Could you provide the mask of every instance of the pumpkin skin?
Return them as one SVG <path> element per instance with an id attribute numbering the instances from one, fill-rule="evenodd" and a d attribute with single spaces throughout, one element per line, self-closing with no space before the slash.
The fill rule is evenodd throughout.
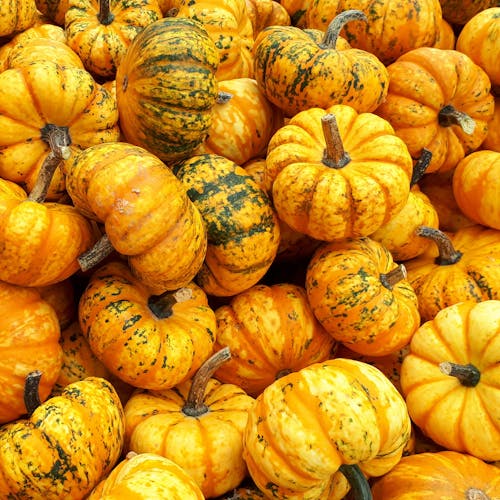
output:
<path id="1" fill-rule="evenodd" d="M 165 498 L 173 500 L 205 500 L 203 494 L 192 478 L 180 467 L 170 460 L 157 454 L 147 453 L 138 454 L 130 453 L 125 459 L 115 466 L 107 478 L 103 479 L 87 498 L 87 500 L 100 500 L 104 498 L 108 500 L 145 500 Z"/>
<path id="2" fill-rule="evenodd" d="M 74 287 L 72 282 L 69 278 L 55 284 L 37 288 L 43 300 L 49 303 L 54 309 L 57 315 L 61 331 L 70 325 L 76 319 L 77 304 Z"/>
<path id="3" fill-rule="evenodd" d="M 39 370 L 43 372 L 39 389 L 40 399 L 44 401 L 48 396 L 58 377 L 62 364 L 62 350 L 59 344 L 60 332 L 59 323 L 54 309 L 44 300 L 36 289 L 11 285 L 0 281 L 1 312 L 0 333 L 1 354 L 0 371 L 0 424 L 12 421 L 22 416 L 27 412 L 23 399 L 25 377 L 32 371 Z"/>
<path id="4" fill-rule="evenodd" d="M 338 341 L 343 343 L 350 349 L 360 354 L 382 356 L 390 354 L 407 345 L 420 323 L 416 294 L 407 280 L 398 275 L 398 281 L 387 283 L 384 277 L 389 278 L 388 274 L 396 268 L 390 252 L 377 242 L 366 237 L 357 239 L 348 239 L 323 245 L 316 250 L 308 266 L 306 276 L 306 290 L 308 299 L 314 314 L 323 327 Z"/>
<path id="5" fill-rule="evenodd" d="M 244 438 L 244 456 L 251 476 L 261 491 L 270 498 L 311 500 L 320 498 L 337 499 L 346 495 L 332 487 L 342 474 L 338 470 L 342 464 L 358 464 L 367 475 L 381 475 L 387 472 L 400 460 L 403 449 L 410 436 L 411 424 L 403 399 L 392 384 L 379 370 L 368 364 L 352 360 L 338 358 L 314 364 L 278 379 L 265 389 L 250 410 Z"/>
<path id="6" fill-rule="evenodd" d="M 500 415 L 498 377 L 500 370 L 497 353 L 500 340 L 500 300 L 486 300 L 482 302 L 464 301 L 442 309 L 433 320 L 427 321 L 417 331 L 410 342 L 410 352 L 403 361 L 401 371 L 401 385 L 412 421 L 432 440 L 450 450 L 467 453 L 483 460 L 494 461 L 500 458 L 500 433 L 497 425 Z M 472 365 L 479 374 L 474 384 L 462 384 L 459 379 L 442 371 L 441 366 L 443 362 L 462 365 Z"/>
<path id="7" fill-rule="evenodd" d="M 81 328 L 93 352 L 112 374 L 131 385 L 138 387 L 157 390 L 170 388 L 191 376 L 211 353 L 215 339 L 216 322 L 213 310 L 209 307 L 205 293 L 193 283 L 186 285 L 192 295 L 185 300 L 177 302 L 163 315 L 156 312 L 150 305 L 151 292 L 135 278 L 124 263 L 116 261 L 103 265 L 93 273 L 88 285 L 79 300 L 79 320 Z"/>
<path id="8" fill-rule="evenodd" d="M 69 0 L 64 22 L 68 45 L 79 55 L 87 70 L 93 74 L 106 79 L 113 79 L 116 75 L 116 70 L 124 56 L 132 40 L 149 24 L 162 18 L 163 16 L 156 0 L 135 0 L 131 2 L 124 0 L 106 0 L 108 9 L 104 10 L 100 7 L 102 0 Z"/>
<path id="9" fill-rule="evenodd" d="M 450 24 L 454 24 L 459 26 L 463 26 L 471 19 L 480 12 L 490 8 L 498 7 L 498 0 L 440 0 L 443 18 L 445 18 Z"/>
<path id="10" fill-rule="evenodd" d="M 357 113 L 351 106 L 337 105 L 326 109 L 313 108 L 296 115 L 275 133 L 269 142 L 264 181 L 267 189 L 272 191 L 273 203 L 279 217 L 293 229 L 318 240 L 329 241 L 350 237 L 366 236 L 373 233 L 400 211 L 408 200 L 413 163 L 404 142 L 396 136 L 392 127 L 387 121 L 371 113 Z M 328 113 L 335 116 L 343 146 L 351 160 L 342 168 L 330 168 L 324 161 L 326 141 L 322 129 L 322 120 Z"/>
<path id="11" fill-rule="evenodd" d="M 8 1 L 3 1 L 0 6 L 0 37 L 9 36 L 22 31 L 31 27 L 35 22 L 37 14 L 37 8 L 34 0 L 10 0 Z"/>
<path id="12" fill-rule="evenodd" d="M 172 172 L 159 158 L 142 148 L 123 142 L 115 142 L 91 147 L 69 159 L 65 170 L 67 191 L 78 210 L 90 218 L 104 223 L 106 234 L 113 247 L 121 254 L 126 256 L 133 273 L 155 293 L 159 294 L 166 290 L 174 290 L 190 282 L 202 265 L 206 252 L 207 238 L 201 215 L 186 194 L 182 185 Z"/>
<path id="13" fill-rule="evenodd" d="M 337 104 L 350 105 L 359 112 L 370 112 L 376 109 L 385 98 L 389 83 L 387 70 L 380 60 L 371 53 L 350 47 L 343 39 L 335 39 L 329 43 L 324 37 L 325 33 L 317 30 L 303 30 L 293 26 L 271 26 L 260 32 L 256 38 L 253 49 L 255 64 L 255 77 L 264 95 L 288 117 L 313 107 L 325 108 Z M 333 23 L 331 28 L 335 31 Z"/>
<path id="14" fill-rule="evenodd" d="M 387 68 L 390 76 L 390 83 L 386 100 L 374 112 L 389 121 L 393 126 L 397 135 L 405 142 L 412 157 L 417 160 L 424 148 L 432 151 L 432 159 L 426 173 L 451 171 L 463 157 L 477 149 L 486 137 L 488 130 L 488 122 L 492 119 L 494 110 L 494 98 L 490 92 L 491 84 L 487 74 L 466 55 L 456 50 L 446 50 L 429 47 L 423 47 L 406 52 Z M 454 110 L 466 114 L 468 118 L 460 117 L 462 126 L 450 123 L 450 114 Z"/>
<path id="15" fill-rule="evenodd" d="M 462 301 L 470 301 L 479 302 L 490 299 L 500 299 L 500 231 L 475 224 L 458 229 L 455 233 L 446 233 L 453 247 L 461 256 L 453 252 L 451 259 L 445 258 L 440 261 L 436 262 L 439 257 L 439 251 L 437 245 L 432 245 L 421 255 L 405 263 L 409 281 L 418 298 L 419 311 L 423 321 L 432 320 L 440 310 Z"/>
<path id="16" fill-rule="evenodd" d="M 372 488 L 373 500 L 409 500 L 416 498 L 427 500 L 438 498 L 445 500 L 458 499 L 470 500 L 479 499 L 491 499 L 498 498 L 500 494 L 500 474 L 494 467 L 470 455 L 449 451 L 423 453 L 402 458 L 400 462 L 385 476 L 377 481 Z"/>
<path id="17" fill-rule="evenodd" d="M 124 420 L 123 409 L 117 394 L 109 382 L 95 376 L 67 386 L 60 396 L 52 397 L 38 407 L 28 419 L 21 419 L 0 428 L 0 498 L 42 498 L 52 500 L 63 498 L 84 498 L 112 468 L 119 458 L 123 444 L 124 432 Z"/>
<path id="18" fill-rule="evenodd" d="M 190 199 L 202 215 L 207 231 L 208 245 L 204 263 L 196 277 L 196 281 L 207 294 L 217 296 L 231 296 L 246 290 L 257 283 L 265 274 L 271 265 L 276 255 L 280 239 L 278 220 L 267 195 L 244 169 L 233 162 L 214 153 L 194 156 L 176 165 L 174 171 L 182 183 Z"/>
<path id="19" fill-rule="evenodd" d="M 281 25 L 286 26 L 291 25 L 291 18 L 284 6 L 273 0 L 246 0 L 247 12 L 252 24 L 254 38 L 261 31 L 266 27 L 276 25 Z"/>
<path id="20" fill-rule="evenodd" d="M 291 371 L 297 371 L 313 363 L 323 361 L 329 358 L 335 346 L 335 341 L 321 326 L 315 318 L 308 303 L 305 289 L 297 285 L 286 283 L 270 285 L 257 285 L 235 296 L 228 305 L 221 306 L 215 310 L 217 325 L 217 338 L 215 350 L 228 346 L 231 352 L 231 359 L 220 367 L 213 375 L 220 381 L 237 385 L 254 398 L 277 378 Z"/>
<path id="21" fill-rule="evenodd" d="M 500 202 L 498 195 L 500 188 L 499 178 L 500 174 L 500 152 L 484 150 L 472 153 L 459 162 L 453 173 L 453 193 L 458 206 L 463 213 L 470 219 L 475 222 L 494 229 L 500 229 Z"/>
<path id="22" fill-rule="evenodd" d="M 495 97 L 495 104 L 494 115 L 492 119 L 489 123 L 488 133 L 485 139 L 481 145 L 481 149 L 485 149 L 493 151 L 500 152 L 500 97 Z"/>
<path id="23" fill-rule="evenodd" d="M 443 49 L 451 50 L 455 49 L 456 41 L 456 37 L 452 27 L 447 21 L 442 18 L 440 22 L 438 32 L 434 44 L 431 45 L 436 48 Z"/>

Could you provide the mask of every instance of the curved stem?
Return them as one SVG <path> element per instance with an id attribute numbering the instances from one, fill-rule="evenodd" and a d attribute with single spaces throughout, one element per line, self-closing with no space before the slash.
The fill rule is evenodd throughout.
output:
<path id="1" fill-rule="evenodd" d="M 452 376 L 457 378 L 462 385 L 466 387 L 475 387 L 479 382 L 481 377 L 481 373 L 475 366 L 471 364 L 463 365 L 450 362 L 441 362 L 439 366 L 440 371 L 446 375 Z"/>
<path id="2" fill-rule="evenodd" d="M 111 12 L 110 7 L 110 0 L 99 0 L 99 8 L 98 19 L 101 25 L 110 25 L 113 21 L 115 17 L 113 13 Z"/>
<path id="3" fill-rule="evenodd" d="M 438 120 L 439 124 L 443 127 L 448 127 L 454 125 L 460 126 L 465 133 L 470 135 L 474 132 L 476 125 L 475 121 L 471 117 L 465 113 L 456 109 L 451 105 L 446 105 L 439 111 L 438 116 Z"/>
<path id="4" fill-rule="evenodd" d="M 326 145 L 324 152 L 322 161 L 326 166 L 339 169 L 344 167 L 350 162 L 350 158 L 348 154 L 344 149 L 342 141 L 336 120 L 335 115 L 329 113 L 322 117 L 321 122 Z"/>
<path id="5" fill-rule="evenodd" d="M 77 258 L 80 268 L 84 272 L 89 270 L 94 267 L 100 262 L 114 251 L 114 248 L 111 243 L 107 235 L 108 234 L 104 234 L 91 248 L 84 252 Z"/>
<path id="6" fill-rule="evenodd" d="M 28 373 L 25 380 L 24 393 L 24 403 L 27 410 L 28 415 L 31 416 L 34 411 L 41 405 L 39 394 L 39 388 L 40 380 L 42 376 L 42 372 L 38 370 Z"/>
<path id="7" fill-rule="evenodd" d="M 403 264 L 399 264 L 396 268 L 387 273 L 379 275 L 379 278 L 383 286 L 388 289 L 392 290 L 396 284 L 403 280 L 407 278 L 407 272 L 405 267 Z"/>
<path id="8" fill-rule="evenodd" d="M 230 93 L 225 91 L 219 91 L 217 95 L 216 102 L 218 104 L 224 104 L 228 102 L 233 96 L 234 95 Z"/>
<path id="9" fill-rule="evenodd" d="M 410 186 L 414 186 L 416 184 L 421 180 L 425 173 L 432 159 L 432 153 L 430 150 L 423 148 L 420 156 L 416 162 L 413 168 L 412 176 L 410 182 Z"/>
<path id="10" fill-rule="evenodd" d="M 339 467 L 339 471 L 345 476 L 349 483 L 351 487 L 353 495 L 355 500 L 369 500 L 373 499 L 371 491 L 370 486 L 366 478 L 357 464 L 343 464 Z"/>
<path id="11" fill-rule="evenodd" d="M 451 265 L 456 263 L 462 258 L 462 253 L 454 248 L 450 238 L 443 232 L 438 229 L 426 226 L 418 226 L 414 232 L 419 236 L 431 239 L 438 246 L 439 255 L 435 260 L 436 264 L 441 265 Z"/>
<path id="12" fill-rule="evenodd" d="M 161 319 L 169 318 L 173 313 L 172 309 L 175 304 L 187 301 L 193 297 L 192 289 L 187 287 L 183 287 L 173 292 L 169 291 L 165 292 L 160 295 L 154 295 L 148 298 L 148 306 L 155 316 Z"/>
<path id="13" fill-rule="evenodd" d="M 330 48 L 335 49 L 338 37 L 345 24 L 354 20 L 361 20 L 367 22 L 368 20 L 365 14 L 361 10 L 350 9 L 340 13 L 331 21 L 326 30 L 323 38 L 320 44 L 319 44 L 321 48 Z"/>
<path id="14" fill-rule="evenodd" d="M 204 399 L 207 385 L 212 375 L 220 366 L 231 358 L 231 355 L 229 347 L 225 347 L 214 354 L 204 362 L 193 377 L 187 400 L 182 410 L 185 415 L 196 417 L 200 416 L 208 411 L 208 407 L 204 403 Z"/>

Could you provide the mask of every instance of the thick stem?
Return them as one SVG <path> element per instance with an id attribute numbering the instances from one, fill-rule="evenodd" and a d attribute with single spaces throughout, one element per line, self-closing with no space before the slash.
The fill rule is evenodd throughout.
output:
<path id="1" fill-rule="evenodd" d="M 440 371 L 446 375 L 456 377 L 463 386 L 468 387 L 475 387 L 479 382 L 481 377 L 481 373 L 475 366 L 471 364 L 463 365 L 450 362 L 441 362 L 439 366 Z"/>
<path id="2" fill-rule="evenodd" d="M 42 372 L 38 370 L 28 373 L 25 380 L 24 393 L 24 401 L 27 412 L 30 416 L 41 404 L 39 393 L 39 388 L 40 380 L 42 376 Z"/>
<path id="3" fill-rule="evenodd" d="M 431 239 L 438 247 L 439 255 L 435 260 L 436 264 L 441 265 L 451 265 L 456 263 L 462 258 L 462 253 L 454 248 L 450 238 L 443 232 L 435 228 L 424 226 L 418 226 L 414 232 L 419 236 Z"/>
<path id="4" fill-rule="evenodd" d="M 475 121 L 471 117 L 465 113 L 456 109 L 451 105 L 446 105 L 439 111 L 438 116 L 438 121 L 440 126 L 444 127 L 448 127 L 454 125 L 460 126 L 464 133 L 471 135 L 474 132 L 476 125 Z"/>
<path id="5" fill-rule="evenodd" d="M 344 149 L 342 141 L 336 120 L 335 115 L 329 113 L 322 117 L 322 127 L 326 145 L 324 152 L 322 161 L 326 166 L 339 169 L 344 167 L 350 162 L 350 158 L 348 154 Z"/>
<path id="6" fill-rule="evenodd" d="M 113 13 L 111 12 L 110 7 L 110 0 L 99 0 L 99 8 L 98 19 L 101 25 L 110 25 L 113 21 L 115 17 Z"/>
<path id="7" fill-rule="evenodd" d="M 383 286 L 388 289 L 392 290 L 396 284 L 403 280 L 407 278 L 407 272 L 405 267 L 403 264 L 399 264 L 397 267 L 387 273 L 379 275 L 379 278 Z"/>
<path id="8" fill-rule="evenodd" d="M 79 264 L 80 268 L 83 272 L 90 270 L 94 267 L 100 262 L 114 251 L 114 248 L 111 243 L 106 233 L 90 248 L 79 256 L 77 260 Z"/>
<path id="9" fill-rule="evenodd" d="M 229 347 L 225 347 L 214 354 L 204 362 L 193 377 L 190 389 L 186 403 L 182 410 L 185 415 L 196 417 L 203 415 L 208 411 L 208 407 L 204 403 L 204 399 L 207 385 L 211 377 L 216 370 L 231 358 L 231 355 Z"/>
<path id="10" fill-rule="evenodd" d="M 338 37 L 345 24 L 351 21 L 357 20 L 361 20 L 365 22 L 369 22 L 366 16 L 361 10 L 350 9 L 340 13 L 331 21 L 326 30 L 323 38 L 320 44 L 319 44 L 322 49 L 329 48 L 335 49 Z"/>
<path id="11" fill-rule="evenodd" d="M 410 182 L 410 186 L 414 186 L 416 184 L 421 180 L 425 173 L 432 159 L 432 153 L 430 150 L 423 148 L 420 156 L 416 162 L 413 168 L 412 176 Z"/>
<path id="12" fill-rule="evenodd" d="M 154 295 L 148 298 L 148 306 L 155 316 L 161 319 L 169 318 L 173 313 L 172 309 L 175 304 L 187 301 L 193 297 L 192 289 L 186 287 L 182 287 L 175 291 L 167 291 L 160 295 Z"/>
<path id="13" fill-rule="evenodd" d="M 364 475 L 358 465 L 354 464 L 351 465 L 343 464 L 339 467 L 339 471 L 345 476 L 349 483 L 351 487 L 354 499 L 355 500 L 369 500 L 373 499 L 369 483 Z"/>
<path id="14" fill-rule="evenodd" d="M 230 93 L 225 91 L 219 91 L 217 95 L 216 102 L 218 104 L 224 104 L 230 101 L 230 100 L 233 96 L 234 95 Z"/>
<path id="15" fill-rule="evenodd" d="M 475 488 L 471 487 L 466 490 L 465 495 L 465 500 L 491 500 L 489 496 L 482 490 Z"/>

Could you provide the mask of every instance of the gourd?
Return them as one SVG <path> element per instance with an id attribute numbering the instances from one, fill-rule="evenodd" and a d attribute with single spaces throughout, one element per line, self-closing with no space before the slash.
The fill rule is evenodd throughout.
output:
<path id="1" fill-rule="evenodd" d="M 7 1 L 2 1 L 0 8 L 0 37 L 13 35 L 31 27 L 35 22 L 37 11 L 35 0 L 9 0 Z"/>
<path id="2" fill-rule="evenodd" d="M 497 0 L 440 0 L 443 16 L 449 23 L 457 25 L 460 27 L 464 25 L 477 14 L 484 10 L 491 8 L 498 7 L 498 3 Z"/>

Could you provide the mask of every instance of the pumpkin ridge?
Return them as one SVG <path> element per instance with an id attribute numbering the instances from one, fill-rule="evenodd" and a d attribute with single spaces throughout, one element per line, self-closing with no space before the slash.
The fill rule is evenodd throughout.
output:
<path id="1" fill-rule="evenodd" d="M 480 401 L 483 412 L 483 413 L 487 418 L 491 425 L 495 430 L 500 432 L 500 421 L 496 421 L 485 406 L 483 396 L 482 396 L 480 391 L 476 391 L 476 396 L 478 400 L 479 401 Z M 481 380 L 481 384 L 485 385 L 483 381 L 484 380 Z M 462 449 L 467 449 L 464 445 Z M 465 402 L 465 397 L 464 400 Z"/>

